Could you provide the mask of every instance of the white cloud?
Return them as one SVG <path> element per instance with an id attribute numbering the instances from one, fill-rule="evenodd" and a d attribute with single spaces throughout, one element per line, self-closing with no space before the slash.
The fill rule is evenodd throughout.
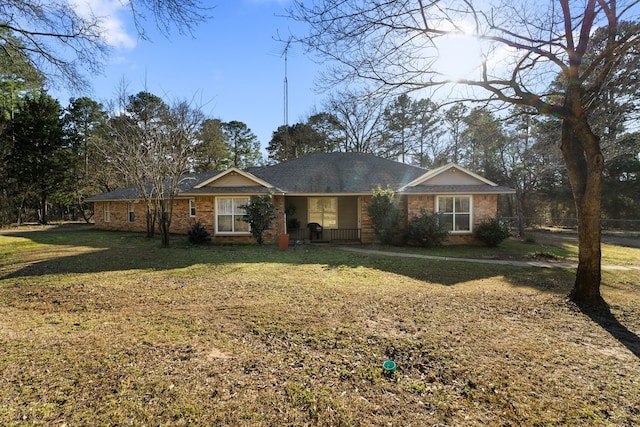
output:
<path id="1" fill-rule="evenodd" d="M 82 16 L 95 16 L 99 18 L 105 41 L 112 47 L 124 49 L 133 49 L 136 45 L 136 37 L 131 36 L 126 29 L 126 25 L 122 17 L 126 5 L 119 0 L 69 0 L 70 4 L 77 13 Z"/>

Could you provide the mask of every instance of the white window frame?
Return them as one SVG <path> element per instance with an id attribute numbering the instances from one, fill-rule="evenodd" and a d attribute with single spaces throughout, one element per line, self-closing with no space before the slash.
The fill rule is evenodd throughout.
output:
<path id="1" fill-rule="evenodd" d="M 189 199 L 189 214 L 191 218 L 194 218 L 196 215 L 196 208 L 195 199 Z"/>
<path id="2" fill-rule="evenodd" d="M 110 202 L 106 201 L 104 202 L 103 203 L 103 222 L 110 222 Z"/>
<path id="3" fill-rule="evenodd" d="M 128 222 L 131 223 L 135 222 L 135 216 L 134 207 L 134 203 L 132 202 L 128 202 L 128 212 L 127 219 L 128 217 Z"/>
<path id="4" fill-rule="evenodd" d="M 339 210 L 338 197 L 332 196 L 320 196 L 318 197 L 308 197 L 307 205 L 308 207 L 308 222 L 310 223 L 314 222 L 315 223 L 319 223 L 324 229 L 338 228 L 339 214 Z M 333 226 L 328 224 L 324 221 L 324 217 L 320 220 L 311 217 L 312 213 L 311 209 L 312 201 L 312 200 L 316 199 L 333 199 L 335 206 L 335 225 Z M 324 215 L 324 212 L 321 213 Z"/>
<path id="5" fill-rule="evenodd" d="M 221 235 L 238 236 L 251 235 L 250 230 L 242 231 L 235 231 L 236 216 L 244 215 L 244 213 L 231 213 L 232 218 L 231 222 L 232 226 L 232 231 L 219 231 L 219 222 L 218 224 L 220 210 L 219 205 L 220 201 L 229 199 L 241 201 L 241 204 L 248 204 L 252 198 L 249 196 L 227 196 L 225 197 L 215 197 L 215 235 Z"/>
<path id="6" fill-rule="evenodd" d="M 469 234 L 473 233 L 473 201 L 474 199 L 472 195 L 438 195 L 436 198 L 436 212 L 441 215 L 452 215 L 452 230 L 449 230 L 449 233 L 454 234 Z M 469 230 L 456 230 L 456 215 L 469 215 Z M 453 213 L 445 213 L 441 212 L 440 207 L 440 200 L 444 198 L 452 198 L 453 206 Z M 461 199 L 465 198 L 469 200 L 469 212 L 456 212 L 455 208 L 456 204 L 456 199 Z"/>

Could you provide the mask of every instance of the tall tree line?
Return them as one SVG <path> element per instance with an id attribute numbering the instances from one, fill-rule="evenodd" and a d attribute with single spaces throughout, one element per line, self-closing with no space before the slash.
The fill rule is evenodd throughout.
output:
<path id="1" fill-rule="evenodd" d="M 158 226 L 162 231 L 170 227 L 170 216 L 162 216 L 172 204 L 170 195 L 174 193 L 178 177 L 187 172 L 202 172 L 222 170 L 232 166 L 244 168 L 263 164 L 259 140 L 246 124 L 236 120 L 224 122 L 219 119 L 206 119 L 199 108 L 184 101 L 166 101 L 146 91 L 123 95 L 111 109 L 88 97 L 72 98 L 65 109 L 41 88 L 24 85 L 24 79 L 4 75 L 0 94 L 5 99 L 13 99 L 0 106 L 0 226 L 16 222 L 35 221 L 45 224 L 52 219 L 83 219 L 88 222 L 92 216 L 92 207 L 84 201 L 89 197 L 130 185 L 138 186 L 142 195 L 147 195 L 150 233 Z"/>
<path id="2" fill-rule="evenodd" d="M 434 168 L 451 162 L 459 164 L 501 185 L 510 186 L 516 190 L 516 197 L 505 200 L 501 207 L 501 215 L 519 218 L 517 222 L 522 235 L 525 227 L 543 221 L 558 221 L 564 218 L 575 218 L 576 213 L 571 188 L 559 144 L 561 129 L 559 120 L 534 115 L 530 109 L 517 106 L 498 114 L 487 107 L 464 103 L 458 103 L 442 106 L 430 99 L 414 98 L 406 94 L 363 104 L 356 95 L 342 93 L 329 98 L 325 106 L 327 112 L 314 113 L 304 122 L 278 128 L 273 135 L 267 150 L 270 162 L 281 162 L 315 152 L 350 151 L 368 153 L 427 168 Z M 640 168 L 640 138 L 627 125 L 636 118 L 638 95 L 635 86 L 618 84 L 622 96 L 611 97 L 598 111 L 600 126 L 613 129 L 605 132 L 609 137 L 603 145 L 608 154 L 604 172 L 602 208 L 604 218 L 637 219 L 640 206 L 638 175 Z"/>

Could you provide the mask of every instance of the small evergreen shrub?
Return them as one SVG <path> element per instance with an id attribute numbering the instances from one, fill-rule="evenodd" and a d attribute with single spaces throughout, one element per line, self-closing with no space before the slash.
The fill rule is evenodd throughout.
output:
<path id="1" fill-rule="evenodd" d="M 476 237 L 486 245 L 489 247 L 496 247 L 511 235 L 508 223 L 497 218 L 492 218 L 490 219 L 484 220 L 476 226 L 475 233 Z"/>
<path id="2" fill-rule="evenodd" d="M 414 246 L 428 247 L 439 246 L 448 238 L 448 230 L 440 223 L 438 214 L 430 214 L 426 209 L 422 208 L 419 215 L 414 217 L 409 220 L 405 236 L 407 244 Z"/>
<path id="3" fill-rule="evenodd" d="M 191 243 L 196 244 L 201 244 L 210 241 L 210 236 L 209 234 L 199 221 L 198 222 L 192 223 L 190 228 L 188 231 L 188 238 Z"/>
<path id="4" fill-rule="evenodd" d="M 394 234 L 400 222 L 400 212 L 394 191 L 390 188 L 382 189 L 379 184 L 377 188 L 372 190 L 372 195 L 367 210 L 375 235 L 383 245 L 389 245 L 392 243 Z"/>
<path id="5" fill-rule="evenodd" d="M 275 207 L 272 202 L 272 194 L 268 194 L 261 196 L 254 196 L 248 204 L 239 207 L 246 210 L 242 220 L 250 224 L 250 230 L 252 237 L 254 237 L 259 245 L 264 244 L 264 232 L 269 229 L 273 221 L 276 219 L 275 214 Z"/>

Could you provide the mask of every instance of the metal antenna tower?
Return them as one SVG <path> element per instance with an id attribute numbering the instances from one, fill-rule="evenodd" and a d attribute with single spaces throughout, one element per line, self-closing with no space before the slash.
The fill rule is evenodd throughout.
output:
<path id="1" fill-rule="evenodd" d="M 284 124 L 288 130 L 288 53 L 291 43 L 291 38 L 289 38 L 286 43 L 284 48 L 282 52 L 282 56 L 284 57 Z"/>
<path id="2" fill-rule="evenodd" d="M 295 53 L 294 45 L 292 42 L 294 37 L 290 36 L 286 40 L 278 36 L 277 41 L 283 43 L 282 48 L 273 53 L 276 54 L 280 57 L 284 59 L 284 116 L 284 122 L 283 126 L 284 130 L 284 145 L 283 150 L 285 158 L 289 159 L 297 157 L 297 149 L 292 142 L 289 130 L 289 96 L 288 73 L 288 58 L 290 54 Z"/>

